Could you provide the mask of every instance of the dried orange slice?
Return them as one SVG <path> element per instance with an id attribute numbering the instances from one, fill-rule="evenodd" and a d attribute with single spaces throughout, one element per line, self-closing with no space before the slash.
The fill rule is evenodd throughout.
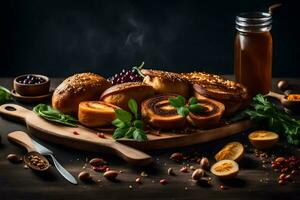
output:
<path id="1" fill-rule="evenodd" d="M 251 144 L 258 149 L 266 149 L 271 147 L 277 142 L 279 138 L 278 134 L 270 131 L 258 130 L 260 131 L 255 131 L 249 134 L 248 137 Z"/>
<path id="2" fill-rule="evenodd" d="M 244 153 L 244 148 L 242 144 L 238 142 L 231 142 L 226 145 L 215 155 L 215 159 L 218 161 L 228 159 L 226 160 L 230 160 L 239 161 L 242 157 Z"/>
<path id="3" fill-rule="evenodd" d="M 231 178 L 235 177 L 238 173 L 239 171 L 239 167 L 238 163 L 232 160 L 221 160 L 214 164 L 211 168 L 211 173 L 212 173 L 220 178 Z"/>

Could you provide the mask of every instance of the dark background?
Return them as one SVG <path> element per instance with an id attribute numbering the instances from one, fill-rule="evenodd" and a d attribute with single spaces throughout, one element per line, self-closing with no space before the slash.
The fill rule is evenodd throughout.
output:
<path id="1" fill-rule="evenodd" d="M 13 76 L 26 73 L 39 73 L 51 76 L 66 76 L 78 72 L 90 71 L 109 76 L 121 70 L 122 68 L 140 64 L 142 60 L 146 62 L 146 67 L 152 67 L 175 71 L 187 71 L 198 70 L 223 74 L 233 74 L 233 44 L 235 32 L 234 23 L 235 16 L 240 12 L 249 11 L 267 11 L 268 6 L 279 1 L 263 0 L 208 0 L 202 1 L 198 0 L 142 1 L 84 0 L 11 0 L 1 2 L 1 21 L 2 26 L 1 35 L 1 76 Z M 274 16 L 274 20 L 272 32 L 274 44 L 273 76 L 289 76 L 300 77 L 300 54 L 299 7 L 297 1 L 285 0 L 282 6 Z"/>

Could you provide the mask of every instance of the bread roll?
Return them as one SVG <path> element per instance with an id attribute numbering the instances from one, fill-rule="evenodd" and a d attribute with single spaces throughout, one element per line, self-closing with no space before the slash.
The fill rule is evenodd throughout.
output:
<path id="1" fill-rule="evenodd" d="M 146 99 L 154 95 L 154 89 L 150 86 L 144 83 L 138 82 L 126 82 L 128 83 L 124 83 L 112 86 L 103 92 L 100 98 L 100 100 L 120 107 L 126 110 L 129 110 L 128 106 L 128 102 L 131 98 L 137 101 L 138 105 L 145 99 Z"/>
<path id="2" fill-rule="evenodd" d="M 111 86 L 111 83 L 104 78 L 96 74 L 90 73 L 82 73 L 80 74 L 76 74 L 64 80 L 55 90 L 52 97 L 52 106 L 57 109 L 66 114 L 77 115 L 79 103 L 83 101 L 87 101 L 98 100 L 102 92 Z"/>
<path id="3" fill-rule="evenodd" d="M 213 99 L 222 103 L 225 105 L 225 111 L 224 115 L 229 116 L 233 114 L 238 110 L 248 103 L 249 99 L 249 95 L 246 87 L 240 84 L 230 80 L 224 78 L 217 75 L 204 73 L 200 72 L 194 72 L 190 73 L 183 73 L 181 76 L 191 83 L 193 90 L 193 96 L 204 96 L 208 98 Z"/>
<path id="4" fill-rule="evenodd" d="M 181 78 L 181 75 L 176 73 L 157 70 L 146 69 L 142 69 L 141 72 L 146 76 L 143 81 L 145 83 L 152 86 L 157 94 L 167 94 L 165 93 L 176 94 L 181 95 L 188 99 L 189 95 L 189 84 L 185 79 Z"/>
<path id="5" fill-rule="evenodd" d="M 116 106 L 105 102 L 97 101 L 84 101 L 86 102 L 81 102 L 79 105 L 78 118 L 79 122 L 84 125 L 90 127 L 97 127 L 111 125 L 112 121 L 116 119 L 115 110 L 116 109 L 120 108 Z"/>

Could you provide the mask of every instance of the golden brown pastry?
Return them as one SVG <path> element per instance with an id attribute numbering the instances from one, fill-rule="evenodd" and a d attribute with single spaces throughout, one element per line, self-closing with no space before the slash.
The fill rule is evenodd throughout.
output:
<path id="1" fill-rule="evenodd" d="M 171 106 L 168 100 L 168 99 L 172 97 L 176 97 L 178 95 L 158 95 L 153 97 L 142 102 L 141 108 L 141 112 L 143 120 L 145 121 L 153 127 L 160 129 L 175 129 L 182 128 L 184 127 L 186 123 L 186 119 L 182 116 L 177 113 L 177 109 L 175 107 Z"/>
<path id="2" fill-rule="evenodd" d="M 146 69 L 142 69 L 141 72 L 146 76 L 143 81 L 143 82 L 152 86 L 157 94 L 164 94 L 168 93 L 181 95 L 185 97 L 186 98 L 188 98 L 189 94 L 189 84 L 186 80 L 181 77 L 181 75 L 173 72 L 169 72 L 157 70 Z"/>
<path id="3" fill-rule="evenodd" d="M 97 101 L 84 101 L 86 102 L 81 102 L 79 105 L 78 118 L 79 122 L 84 125 L 90 127 L 98 127 L 102 126 L 111 125 L 111 123 L 116 117 L 115 113 L 115 109 L 119 109 L 120 108 L 116 106 L 105 102 Z"/>
<path id="4" fill-rule="evenodd" d="M 225 110 L 225 105 L 217 101 L 198 95 L 198 103 L 202 106 L 203 110 L 200 114 L 195 114 L 191 112 L 187 115 L 187 121 L 192 125 L 196 127 L 204 129 L 209 128 L 216 126 L 219 122 Z"/>
<path id="5" fill-rule="evenodd" d="M 217 75 L 210 74 L 198 72 L 194 72 L 190 73 L 186 73 L 182 74 L 184 78 L 192 84 L 193 90 L 193 95 L 197 97 L 197 95 L 201 95 L 211 99 L 221 102 L 225 105 L 225 115 L 228 116 L 234 113 L 243 106 L 248 103 L 249 97 L 248 93 L 247 88 L 240 84 L 223 78 Z"/>
<path id="6" fill-rule="evenodd" d="M 137 101 L 138 105 L 145 99 L 146 99 L 154 95 L 154 89 L 150 86 L 144 83 L 138 82 L 126 82 L 128 83 L 124 83 L 112 86 L 103 92 L 99 100 L 116 105 L 126 110 L 129 110 L 128 106 L 128 102 L 131 98 Z"/>
<path id="7" fill-rule="evenodd" d="M 102 92 L 111 86 L 111 83 L 104 78 L 96 74 L 90 73 L 82 73 L 80 74 L 76 74 L 64 80 L 55 90 L 52 97 L 52 106 L 57 109 L 66 114 L 77 115 L 79 103 L 83 101 L 87 101 L 98 100 Z"/>

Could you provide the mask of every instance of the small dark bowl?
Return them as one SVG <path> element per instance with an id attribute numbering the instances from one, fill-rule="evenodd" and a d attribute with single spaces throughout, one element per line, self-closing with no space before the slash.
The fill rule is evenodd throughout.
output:
<path id="1" fill-rule="evenodd" d="M 46 76 L 35 74 L 24 74 L 26 75 L 22 75 L 15 78 L 13 82 L 13 86 L 17 93 L 24 96 L 35 96 L 44 95 L 48 93 L 49 93 L 50 85 L 50 79 Z M 37 84 L 24 84 L 17 81 L 22 80 L 27 76 L 29 75 L 39 77 L 45 80 L 45 82 Z"/>

